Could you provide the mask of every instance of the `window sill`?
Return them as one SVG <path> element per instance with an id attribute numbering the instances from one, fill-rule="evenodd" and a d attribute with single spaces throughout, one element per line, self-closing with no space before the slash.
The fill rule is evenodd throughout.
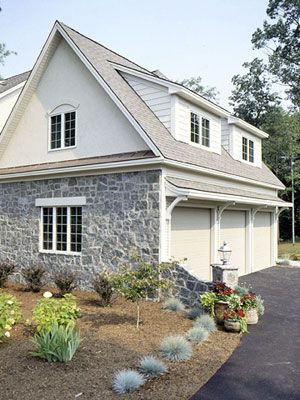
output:
<path id="1" fill-rule="evenodd" d="M 62 251 L 44 250 L 39 250 L 39 253 L 52 255 L 56 255 L 73 256 L 78 256 L 78 257 L 82 256 L 82 252 L 74 252 Z"/>
<path id="2" fill-rule="evenodd" d="M 72 146 L 64 147 L 52 149 L 48 148 L 48 152 L 52 152 L 61 151 L 74 149 L 78 146 L 76 145 Z"/>

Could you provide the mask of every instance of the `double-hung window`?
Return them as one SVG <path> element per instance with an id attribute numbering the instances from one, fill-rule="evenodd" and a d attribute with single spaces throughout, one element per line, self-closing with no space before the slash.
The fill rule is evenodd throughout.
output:
<path id="1" fill-rule="evenodd" d="M 195 113 L 191 112 L 190 117 L 191 115 L 191 136 L 190 138 L 191 142 L 195 143 L 200 144 L 203 146 L 208 147 L 210 146 L 210 122 L 208 119 L 201 117 Z"/>
<path id="2" fill-rule="evenodd" d="M 74 206 L 61 206 L 57 207 L 42 207 L 42 251 L 51 251 L 57 253 L 61 252 L 74 253 L 80 253 L 82 248 L 82 207 Z"/>
<path id="3" fill-rule="evenodd" d="M 252 163 L 254 162 L 254 142 L 251 140 L 244 137 L 242 139 L 242 159 L 246 161 L 248 161 Z"/>
<path id="4" fill-rule="evenodd" d="M 53 115 L 50 118 L 50 150 L 60 149 L 64 149 L 76 146 L 76 111 L 72 111 L 70 112 Z"/>

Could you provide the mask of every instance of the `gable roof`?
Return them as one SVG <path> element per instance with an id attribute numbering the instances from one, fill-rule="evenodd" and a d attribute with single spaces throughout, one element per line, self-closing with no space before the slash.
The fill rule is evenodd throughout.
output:
<path id="1" fill-rule="evenodd" d="M 149 145 L 151 150 L 157 155 L 161 155 L 166 159 L 185 164 L 227 174 L 233 177 L 244 178 L 251 181 L 255 184 L 257 182 L 272 185 L 278 188 L 284 187 L 275 175 L 264 165 L 260 168 L 248 165 L 234 159 L 223 149 L 220 155 L 190 145 L 176 140 L 152 111 L 120 74 L 112 64 L 113 63 L 136 70 L 153 77 L 157 79 L 158 75 L 125 58 L 60 22 L 56 22 L 52 31 L 40 55 L 41 61 L 40 65 L 36 63 L 24 90 L 30 92 L 30 85 L 36 86 L 45 66 L 52 55 L 59 40 L 63 37 L 69 44 L 90 70 L 98 81 L 107 91 L 120 108 L 125 111 Z M 26 93 L 18 101 L 15 108 L 0 136 L 11 134 L 18 118 L 21 114 L 21 106 L 18 110 L 18 103 L 26 103 Z M 10 137 L 1 137 L 0 144 L 0 151 L 2 151 Z"/>
<path id="2" fill-rule="evenodd" d="M 21 83 L 26 81 L 27 80 L 30 73 L 30 71 L 28 71 L 2 80 L 0 80 L 0 94 L 1 94 L 14 87 Z"/>

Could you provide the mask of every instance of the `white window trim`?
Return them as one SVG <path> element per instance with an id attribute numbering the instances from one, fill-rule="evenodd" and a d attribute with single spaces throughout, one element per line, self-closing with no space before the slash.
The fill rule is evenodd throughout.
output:
<path id="1" fill-rule="evenodd" d="M 41 253 L 63 255 L 82 256 L 82 242 L 81 245 L 81 252 L 75 252 L 70 250 L 71 242 L 71 226 L 70 224 L 71 214 L 70 210 L 73 205 L 67 205 L 69 206 L 64 205 L 64 207 L 67 207 L 67 250 L 62 251 L 56 249 L 57 231 L 56 216 L 57 208 L 58 206 L 47 206 L 41 207 L 40 212 L 40 223 L 39 250 L 40 254 Z M 52 242 L 53 250 L 48 250 L 43 248 L 43 236 L 44 232 L 43 221 L 43 207 L 53 207 L 53 235 Z"/>
<path id="2" fill-rule="evenodd" d="M 203 149 L 209 150 L 211 151 L 212 150 L 211 145 L 211 119 L 192 109 L 190 109 L 189 118 L 189 144 L 199 148 L 199 147 Z M 193 142 L 191 139 L 191 115 L 192 113 L 197 115 L 199 119 L 199 143 Z M 205 119 L 209 121 L 209 146 L 202 145 L 202 120 Z"/>
<path id="3" fill-rule="evenodd" d="M 48 113 L 48 152 L 52 152 L 66 150 L 73 149 L 77 147 L 77 138 L 78 120 L 77 109 L 73 107 L 65 111 L 59 112 Z M 65 114 L 70 113 L 75 111 L 75 145 L 71 146 L 65 146 Z M 60 115 L 61 117 L 61 147 L 53 149 L 51 147 L 51 118 L 57 116 Z M 59 106 L 55 108 L 57 109 Z"/>
<path id="4" fill-rule="evenodd" d="M 47 207 L 68 206 L 81 206 L 86 205 L 86 198 L 87 197 L 84 196 L 80 197 L 71 197 L 51 198 L 39 198 L 35 200 L 35 206 L 40 207 Z"/>
<path id="5" fill-rule="evenodd" d="M 254 165 L 256 164 L 255 159 L 256 161 L 255 150 L 255 141 L 251 138 L 247 137 L 243 135 L 242 137 L 241 144 L 241 161 L 245 163 L 250 165 Z M 243 157 L 243 139 L 246 139 L 247 143 L 247 158 L 246 161 Z M 253 161 L 251 161 L 249 160 L 250 152 L 249 141 L 252 141 L 253 145 Z"/>

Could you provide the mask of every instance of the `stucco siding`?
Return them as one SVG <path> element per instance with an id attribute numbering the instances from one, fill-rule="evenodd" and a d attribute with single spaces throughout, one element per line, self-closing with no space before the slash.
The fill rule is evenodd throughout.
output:
<path id="1" fill-rule="evenodd" d="M 75 159 L 149 149 L 148 147 L 134 128 L 107 94 L 96 81 L 76 55 L 63 40 L 57 48 L 28 105 L 0 161 L 0 167 L 6 167 Z M 52 151 L 48 152 L 49 113 L 57 107 L 66 104 L 75 104 L 77 115 L 77 146 L 71 149 Z"/>
<path id="2" fill-rule="evenodd" d="M 4 126 L 9 115 L 12 109 L 15 104 L 20 93 L 23 87 L 19 87 L 5 95 L 5 92 L 0 99 L 0 133 Z"/>

